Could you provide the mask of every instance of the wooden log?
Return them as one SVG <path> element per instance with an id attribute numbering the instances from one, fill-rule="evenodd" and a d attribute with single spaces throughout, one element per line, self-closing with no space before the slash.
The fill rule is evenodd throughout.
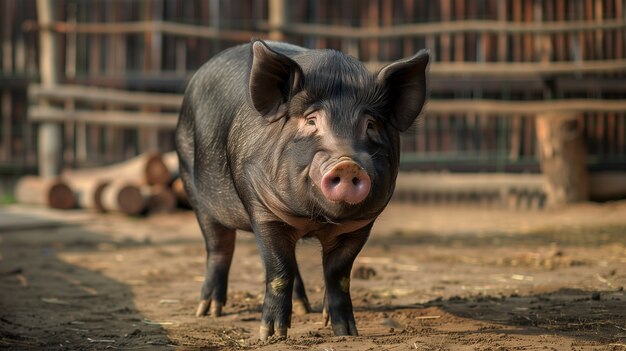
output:
<path id="1" fill-rule="evenodd" d="M 179 207 L 187 208 L 191 208 L 191 204 L 190 203 L 181 178 L 176 178 L 172 183 L 171 188 L 177 201 Z"/>
<path id="2" fill-rule="evenodd" d="M 538 115 L 536 119 L 536 131 L 539 149 L 541 168 L 546 180 L 545 187 L 548 205 L 552 207 L 589 200 L 589 179 L 586 162 L 586 152 L 582 130 L 582 122 L 577 114 L 569 113 L 556 113 L 552 112 Z"/>
<path id="3" fill-rule="evenodd" d="M 177 203 L 177 199 L 173 191 L 164 186 L 159 185 L 151 187 L 142 190 L 149 193 L 149 197 L 146 210 L 150 214 L 166 213 L 170 213 L 174 211 L 176 207 Z"/>
<path id="4" fill-rule="evenodd" d="M 123 162 L 103 167 L 77 170 L 64 170 L 63 175 L 67 179 L 76 178 L 91 178 L 104 180 L 109 179 L 113 180 L 118 178 L 131 179 L 135 182 L 141 185 L 158 185 L 156 184 L 164 185 L 169 183 L 171 178 L 170 172 L 163 160 L 161 154 L 156 152 L 143 154 L 130 159 Z"/>
<path id="5" fill-rule="evenodd" d="M 622 199 L 626 198 L 626 172 L 599 172 L 590 174 L 590 198 L 595 201 L 602 201 Z"/>
<path id="6" fill-rule="evenodd" d="M 93 209 L 99 211 L 104 211 L 102 203 L 102 191 L 109 185 L 110 181 L 109 179 L 96 178 L 92 177 L 75 177 L 64 178 L 67 183 L 70 187 L 75 195 L 77 202 L 77 207 L 84 209 Z"/>
<path id="7" fill-rule="evenodd" d="M 171 151 L 164 154 L 163 154 L 162 158 L 164 163 L 172 175 L 172 179 L 176 178 L 178 176 L 179 172 L 179 161 L 177 153 L 175 151 Z"/>
<path id="8" fill-rule="evenodd" d="M 33 205 L 42 205 L 57 209 L 72 209 L 76 207 L 76 197 L 68 185 L 64 181 L 59 178 L 43 178 L 35 176 L 23 176 L 17 183 L 15 189 L 15 197 L 19 203 Z"/>
<path id="9" fill-rule="evenodd" d="M 144 213 L 147 207 L 149 199 L 145 191 L 142 191 L 142 186 L 133 179 L 116 179 L 110 183 L 102 190 L 101 203 L 104 210 L 112 212 L 121 212 L 128 215 L 138 215 Z"/>

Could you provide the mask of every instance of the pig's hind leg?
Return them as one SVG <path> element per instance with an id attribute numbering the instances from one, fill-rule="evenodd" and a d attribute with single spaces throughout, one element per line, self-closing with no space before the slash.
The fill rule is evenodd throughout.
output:
<path id="1" fill-rule="evenodd" d="M 293 305 L 292 309 L 294 314 L 299 315 L 304 315 L 312 311 L 305 289 L 303 281 L 297 266 L 296 264 L 295 270 L 295 274 L 293 290 Z"/>
<path id="2" fill-rule="evenodd" d="M 198 220 L 204 236 L 207 255 L 205 279 L 201 291 L 200 302 L 196 311 L 196 316 L 200 317 L 209 313 L 214 317 L 220 316 L 222 312 L 222 308 L 226 302 L 227 294 L 228 275 L 233 256 L 236 236 L 234 229 L 227 228 L 209 218 L 202 218 L 198 215 Z"/>

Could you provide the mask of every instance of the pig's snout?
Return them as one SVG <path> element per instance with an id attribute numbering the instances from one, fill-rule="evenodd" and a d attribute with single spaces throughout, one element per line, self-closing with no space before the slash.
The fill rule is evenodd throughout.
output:
<path id="1" fill-rule="evenodd" d="M 357 204 L 361 202 L 366 198 L 370 191 L 371 185 L 371 180 L 367 173 L 357 164 L 351 161 L 341 161 L 335 165 L 322 176 L 321 185 L 321 190 L 324 196 L 329 200 L 335 202 L 345 202 L 349 204 Z"/>

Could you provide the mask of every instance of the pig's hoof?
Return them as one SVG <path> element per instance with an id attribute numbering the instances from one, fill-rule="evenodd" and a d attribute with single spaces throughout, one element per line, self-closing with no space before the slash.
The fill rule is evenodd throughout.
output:
<path id="1" fill-rule="evenodd" d="M 210 300 L 201 300 L 197 308 L 196 313 L 196 317 L 201 317 L 206 315 L 209 309 L 211 302 L 210 304 Z"/>
<path id="2" fill-rule="evenodd" d="M 274 335 L 276 338 L 283 339 L 287 338 L 287 332 L 288 326 L 279 326 L 275 328 L 272 323 L 262 323 L 260 327 L 260 340 L 264 341 L 268 339 L 269 337 Z"/>
<path id="3" fill-rule="evenodd" d="M 222 312 L 223 303 L 215 300 L 210 300 L 204 299 L 206 300 L 201 300 L 197 308 L 196 313 L 196 317 L 200 317 L 204 316 L 208 314 L 213 317 L 217 317 L 221 316 Z"/>
<path id="4" fill-rule="evenodd" d="M 307 299 L 295 299 L 293 302 L 292 306 L 292 310 L 293 314 L 298 315 L 305 315 L 311 312 L 312 312 L 312 310 L 309 303 Z"/>
<path id="5" fill-rule="evenodd" d="M 351 321 L 335 323 L 330 323 L 332 324 L 332 328 L 335 336 L 344 336 L 348 335 L 353 336 L 358 336 L 358 332 L 356 328 L 355 322 L 353 320 Z"/>
<path id="6" fill-rule="evenodd" d="M 211 316 L 214 317 L 218 317 L 222 315 L 222 313 L 223 303 L 213 300 L 211 304 L 210 313 Z"/>
<path id="7" fill-rule="evenodd" d="M 328 324 L 329 320 L 329 316 L 328 311 L 326 306 L 325 305 L 322 312 L 323 324 L 325 328 Z"/>

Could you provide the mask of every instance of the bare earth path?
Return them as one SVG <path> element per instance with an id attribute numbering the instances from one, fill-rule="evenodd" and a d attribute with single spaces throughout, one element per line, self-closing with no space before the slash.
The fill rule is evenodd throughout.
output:
<path id="1" fill-rule="evenodd" d="M 376 225 L 372 237 L 356 263 L 351 287 L 360 337 L 334 337 L 329 327 L 322 326 L 321 303 L 323 288 L 318 244 L 313 241 L 300 243 L 298 254 L 300 266 L 315 313 L 294 317 L 288 340 L 257 341 L 262 297 L 263 272 L 254 241 L 250 233 L 240 233 L 231 275 L 226 315 L 217 319 L 193 317 L 204 269 L 204 252 L 199 230 L 191 211 L 144 219 L 79 212 L 59 212 L 15 206 L 0 208 L 0 349 L 27 350 L 53 349 L 196 350 L 517 350 L 626 350 L 626 202 L 597 205 L 588 204 L 555 211 L 523 212 L 460 208 L 429 208 L 392 205 Z"/>

